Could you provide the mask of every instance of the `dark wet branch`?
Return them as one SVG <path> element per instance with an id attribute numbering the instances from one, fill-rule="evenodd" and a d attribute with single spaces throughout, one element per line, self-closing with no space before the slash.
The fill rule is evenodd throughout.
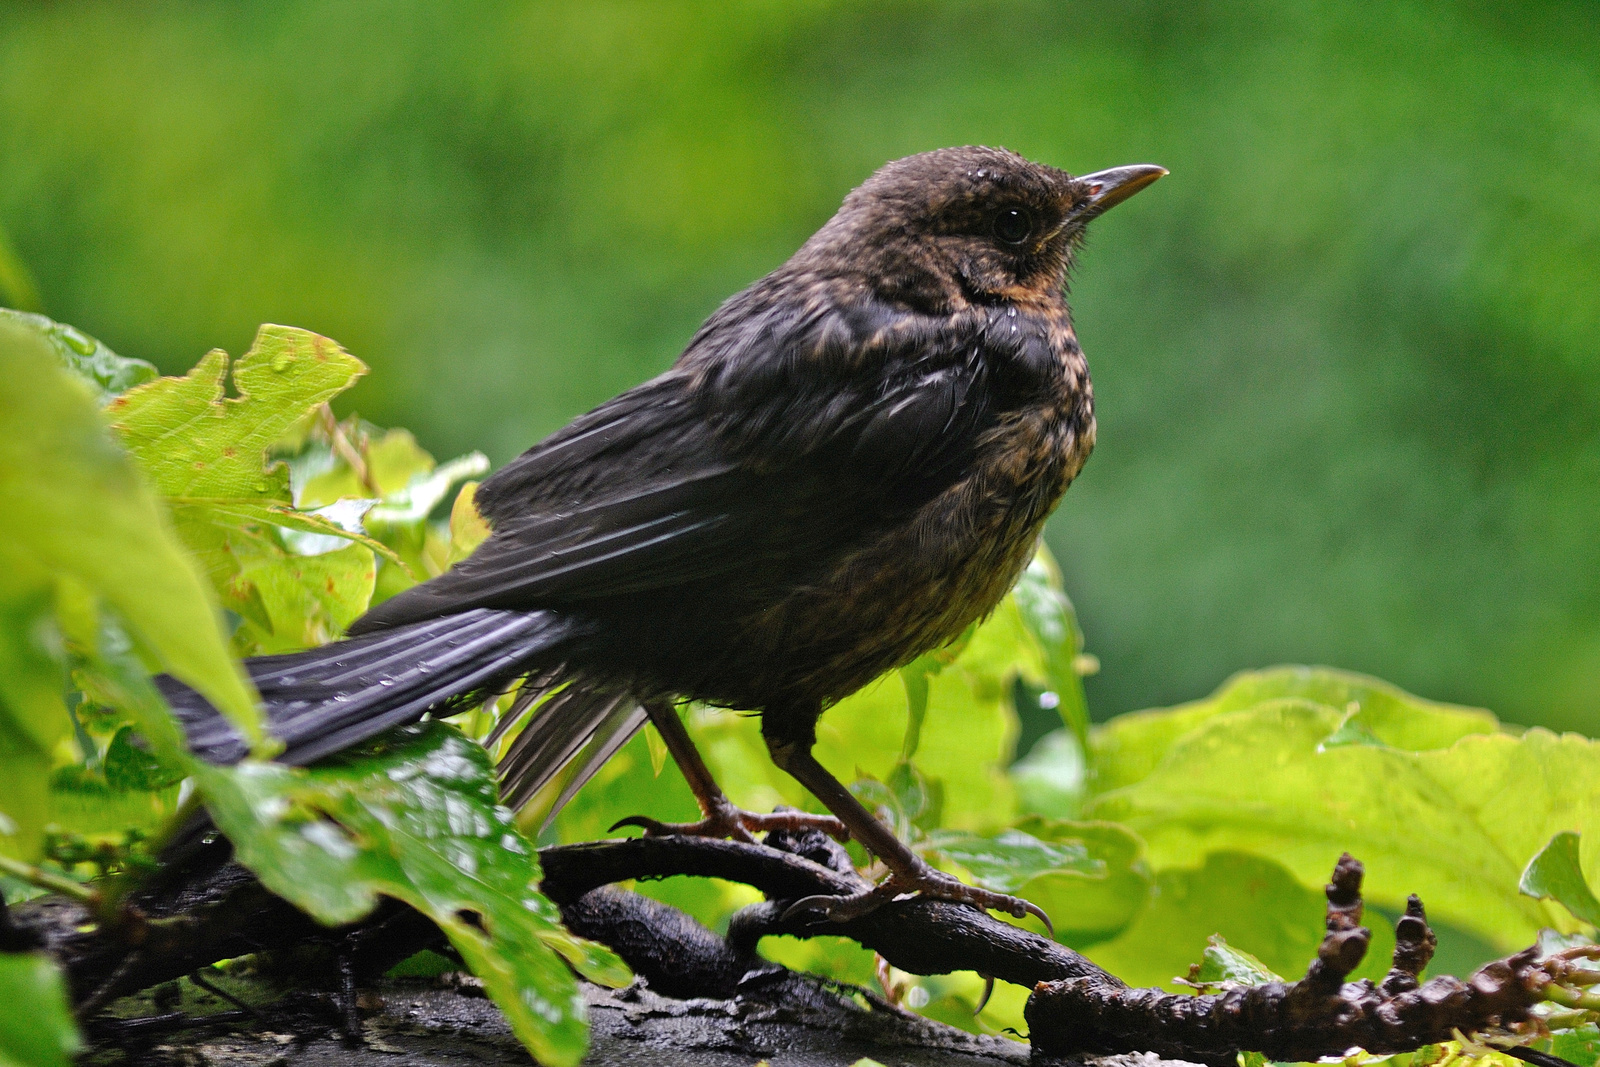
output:
<path id="1" fill-rule="evenodd" d="M 1360 925 L 1362 865 L 1346 854 L 1336 867 L 1328 892 L 1327 933 L 1303 980 L 1227 990 L 1215 995 L 1173 995 L 1158 990 L 1115 987 L 1093 977 L 1041 984 L 1027 1003 L 1027 1017 L 1036 1054 L 1065 1056 L 1089 1051 L 1138 1049 L 1208 1063 L 1232 1065 L 1239 1050 L 1260 1051 L 1272 1060 L 1305 1061 L 1343 1054 L 1355 1046 L 1378 1054 L 1408 1051 L 1464 1033 L 1511 1026 L 1527 1020 L 1529 1008 L 1541 1000 L 1550 981 L 1534 948 L 1484 966 L 1466 982 L 1446 976 L 1419 983 L 1419 973 L 1432 956 L 1435 938 L 1414 895 L 1398 925 L 1392 968 L 1381 984 L 1344 981 L 1365 956 L 1371 932 Z M 1083 1035 L 1096 1035 L 1086 1049 Z"/>
<path id="2" fill-rule="evenodd" d="M 863 887 L 841 846 L 821 833 L 797 835 L 769 835 L 770 846 L 695 838 L 655 837 L 548 848 L 540 853 L 545 872 L 543 890 L 560 905 L 574 901 L 596 886 L 627 879 L 678 876 L 717 877 L 750 885 L 762 891 L 770 900 L 743 910 L 730 921 L 729 938 L 741 951 L 751 952 L 760 937 L 774 934 L 847 937 L 878 953 L 904 972 L 927 975 L 972 970 L 1027 987 L 1047 980 L 1092 976 L 1118 981 L 1071 949 L 964 905 L 919 899 L 893 902 L 862 918 L 840 924 L 808 914 L 782 921 L 783 903 L 809 895 L 853 892 Z"/>
<path id="3" fill-rule="evenodd" d="M 1465 983 L 1449 977 L 1419 982 L 1435 943 L 1419 901 L 1413 900 L 1398 924 L 1393 966 L 1381 983 L 1344 981 L 1364 956 L 1371 936 L 1361 925 L 1360 864 L 1343 858 L 1329 887 L 1328 932 L 1304 979 L 1197 996 L 1131 988 L 1064 946 L 967 906 L 917 899 L 891 902 L 868 916 L 840 924 L 806 914 L 785 921 L 786 902 L 812 894 L 852 892 L 863 884 L 841 848 L 822 834 L 772 834 L 764 845 L 679 837 L 642 838 L 543 849 L 544 887 L 574 931 L 613 947 L 657 993 L 680 998 L 782 998 L 805 993 L 797 976 L 758 957 L 755 945 L 768 934 L 848 936 L 907 972 L 929 975 L 968 969 L 1035 989 L 1026 1010 L 1036 1056 L 1143 1051 L 1207 1063 L 1232 1064 L 1238 1050 L 1258 1050 L 1277 1060 L 1311 1060 L 1359 1046 L 1371 1052 L 1400 1052 L 1464 1033 L 1517 1024 L 1546 994 L 1599 977 L 1574 961 L 1539 961 L 1533 949 L 1488 965 Z M 164 900 L 141 899 L 135 918 L 115 930 L 86 928 L 80 906 L 49 897 L 12 909 L 4 924 L 7 938 L 42 944 L 64 965 L 79 1010 L 97 1008 L 113 997 L 177 978 L 220 958 L 320 946 L 328 960 L 327 984 L 336 989 L 342 976 L 372 977 L 417 949 L 440 944 L 438 932 L 417 912 L 391 901 L 363 923 L 330 932 L 265 891 L 243 868 L 227 864 L 193 878 Z M 674 876 L 717 877 L 754 886 L 770 898 L 738 913 L 722 938 L 675 909 L 611 886 L 613 882 Z"/>

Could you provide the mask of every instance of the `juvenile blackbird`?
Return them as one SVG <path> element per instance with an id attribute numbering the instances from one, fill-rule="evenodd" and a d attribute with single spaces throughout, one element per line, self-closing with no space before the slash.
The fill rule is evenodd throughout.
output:
<path id="1" fill-rule="evenodd" d="M 817 717 L 832 703 L 955 636 L 998 605 L 1034 552 L 1042 525 L 1090 452 L 1095 432 L 1091 386 L 1064 295 L 1065 278 L 1088 221 L 1167 173 L 1155 165 L 1126 166 L 1077 177 L 1001 149 L 970 147 L 927 152 L 889 163 L 847 196 L 840 210 L 786 263 L 719 307 L 669 370 L 582 416 L 487 479 L 476 498 L 493 534 L 453 570 L 377 605 L 338 644 L 247 662 L 286 762 L 307 763 L 433 711 L 454 710 L 524 679 L 502 729 L 527 718 L 500 765 L 507 802 L 559 805 L 648 718 L 655 722 L 700 801 L 705 819 L 687 827 L 631 819 L 651 832 L 692 832 L 749 839 L 749 832 L 810 823 L 859 839 L 892 873 L 870 893 L 801 902 L 843 920 L 901 893 L 918 892 L 1021 914 L 1033 905 L 962 883 L 929 867 L 876 820 L 811 754 Z M 838 818 L 735 810 L 713 782 L 671 706 L 680 697 L 757 712 L 771 756 Z M 245 743 L 200 696 L 171 679 L 159 680 L 199 754 L 218 762 L 242 758 Z"/>

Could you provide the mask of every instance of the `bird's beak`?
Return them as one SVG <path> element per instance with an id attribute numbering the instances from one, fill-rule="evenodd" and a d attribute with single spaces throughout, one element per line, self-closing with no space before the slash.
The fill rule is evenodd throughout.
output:
<path id="1" fill-rule="evenodd" d="M 1079 177 L 1077 181 L 1089 189 L 1091 197 L 1073 212 L 1074 221 L 1085 222 L 1105 212 L 1169 173 L 1164 167 L 1150 164 L 1137 164 L 1107 169 Z"/>

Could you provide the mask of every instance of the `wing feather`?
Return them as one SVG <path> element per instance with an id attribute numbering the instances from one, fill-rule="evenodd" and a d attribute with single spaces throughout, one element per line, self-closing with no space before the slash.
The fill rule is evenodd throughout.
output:
<path id="1" fill-rule="evenodd" d="M 472 556 L 445 574 L 382 603 L 352 628 L 354 634 L 473 608 L 579 607 L 595 600 L 679 589 L 690 583 L 722 578 L 749 588 L 795 580 L 872 526 L 895 520 L 949 482 L 994 416 L 980 385 L 987 371 L 976 339 L 930 322 L 923 331 L 899 329 L 886 341 L 886 313 L 737 306 L 738 297 L 709 321 L 675 368 L 585 415 L 487 480 L 477 498 L 494 533 Z"/>

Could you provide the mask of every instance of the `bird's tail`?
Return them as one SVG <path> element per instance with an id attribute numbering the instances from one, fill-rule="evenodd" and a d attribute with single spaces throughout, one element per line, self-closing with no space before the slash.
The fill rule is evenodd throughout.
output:
<path id="1" fill-rule="evenodd" d="M 517 807 L 538 795 L 543 816 L 549 818 L 644 721 L 644 713 L 625 691 L 602 687 L 568 670 L 563 663 L 572 645 L 586 636 L 585 626 L 565 615 L 547 611 L 521 612 L 479 609 L 390 628 L 302 652 L 251 658 L 244 663 L 261 696 L 268 731 L 285 745 L 278 760 L 300 766 L 362 743 L 391 728 L 419 720 L 425 713 L 449 714 L 498 695 L 524 678 L 512 708 L 489 741 L 492 747 L 514 724 L 526 719 L 527 725 L 509 744 L 500 768 L 507 802 Z M 155 680 L 186 732 L 192 751 L 209 762 L 225 764 L 241 760 L 249 749 L 244 737 L 194 689 L 164 675 Z"/>

